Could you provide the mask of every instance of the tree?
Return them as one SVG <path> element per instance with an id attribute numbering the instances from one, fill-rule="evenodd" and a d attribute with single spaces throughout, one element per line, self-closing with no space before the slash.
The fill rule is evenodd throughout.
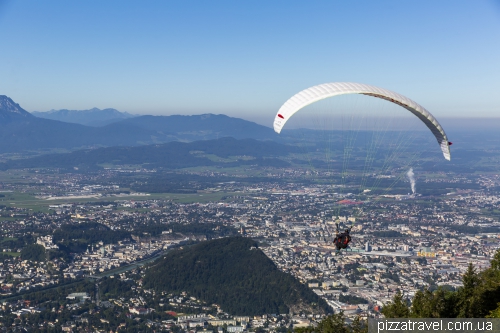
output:
<path id="1" fill-rule="evenodd" d="M 500 250 L 498 250 L 492 259 L 490 268 L 478 273 L 476 271 L 472 263 L 469 264 L 466 272 L 462 277 L 463 286 L 456 291 L 448 290 L 444 287 L 440 287 L 433 291 L 432 286 L 427 290 L 417 292 L 414 298 L 409 315 L 415 318 L 500 318 Z M 399 293 L 394 296 L 393 301 L 388 303 L 381 312 L 388 318 L 401 318 L 407 316 L 408 306 L 407 302 L 402 299 L 402 295 Z"/>
<path id="2" fill-rule="evenodd" d="M 414 318 L 432 318 L 433 316 L 429 314 L 433 311 L 430 307 L 430 303 L 429 296 L 433 294 L 427 289 L 424 291 L 420 290 L 416 293 L 412 303 L 411 311 L 410 316 Z"/>
<path id="3" fill-rule="evenodd" d="M 477 288 L 476 293 L 478 295 L 478 299 L 481 306 L 481 316 L 489 315 L 492 311 L 496 310 L 500 301 L 500 251 L 497 251 L 491 261 L 491 266 L 479 274 L 479 278 L 481 283 L 479 288 Z"/>
<path id="4" fill-rule="evenodd" d="M 27 246 L 21 251 L 21 258 L 24 260 L 40 261 L 40 262 L 45 260 L 45 249 L 42 245 L 36 244 L 32 244 Z"/>
<path id="5" fill-rule="evenodd" d="M 351 333 L 368 333 L 368 326 L 364 324 L 359 316 L 356 316 L 353 321 L 351 325 Z"/>
<path id="6" fill-rule="evenodd" d="M 410 311 L 407 300 L 403 298 L 402 292 L 398 291 L 394 296 L 392 302 L 390 302 L 384 306 L 381 312 L 387 318 L 408 318 L 410 315 Z"/>
<path id="7" fill-rule="evenodd" d="M 347 333 L 349 332 L 348 328 L 345 323 L 345 317 L 342 311 L 339 313 L 328 316 L 321 321 L 318 325 L 315 331 L 322 333 Z"/>
<path id="8" fill-rule="evenodd" d="M 434 293 L 436 302 L 435 303 L 435 307 L 441 318 L 453 318 L 457 317 L 457 293 L 453 291 L 448 290 L 443 287 L 439 287 Z"/>
<path id="9" fill-rule="evenodd" d="M 492 260 L 491 261 L 490 269 L 496 271 L 500 271 L 500 251 L 497 251 L 494 256 Z"/>
<path id="10" fill-rule="evenodd" d="M 489 315 L 486 316 L 486 318 L 500 318 L 500 303 L 496 304 L 498 305 L 497 308 L 491 311 L 490 311 Z"/>
<path id="11" fill-rule="evenodd" d="M 414 318 L 447 318 L 456 317 L 455 298 L 455 293 L 439 288 L 436 291 L 432 292 L 428 289 L 424 291 L 418 291 L 413 299 L 410 316 Z"/>
<path id="12" fill-rule="evenodd" d="M 468 268 L 462 279 L 463 287 L 459 289 L 458 294 L 458 318 L 473 318 L 478 317 L 479 313 L 481 312 L 481 308 L 477 298 L 476 291 L 480 284 L 480 280 L 472 263 L 469 263 Z"/>

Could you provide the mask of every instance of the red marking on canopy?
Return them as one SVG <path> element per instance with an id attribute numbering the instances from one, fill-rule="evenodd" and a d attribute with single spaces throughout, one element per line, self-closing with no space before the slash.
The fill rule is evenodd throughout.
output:
<path id="1" fill-rule="evenodd" d="M 282 119 L 284 119 L 284 117 L 280 114 L 278 114 L 278 117 Z"/>

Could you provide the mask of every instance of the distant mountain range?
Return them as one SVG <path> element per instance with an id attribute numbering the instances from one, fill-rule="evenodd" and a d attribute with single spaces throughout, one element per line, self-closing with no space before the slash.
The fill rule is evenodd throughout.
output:
<path id="1" fill-rule="evenodd" d="M 163 143 L 174 141 L 189 141 L 213 139 L 224 137 L 232 137 L 238 139 L 250 138 L 262 140 L 276 139 L 278 135 L 270 128 L 241 119 L 220 115 L 209 114 L 190 116 L 143 116 L 124 119 L 104 126 L 96 127 L 37 117 L 24 110 L 21 106 L 8 97 L 0 95 L 0 153 L 28 151 L 32 150 L 62 148 L 67 149 L 114 146 L 132 146 Z M 111 110 L 109 114 L 114 114 Z"/>
<path id="2" fill-rule="evenodd" d="M 272 140 L 277 142 L 295 144 L 299 141 L 321 140 L 321 132 L 310 130 L 284 130 L 281 135 L 276 134 L 271 128 L 248 121 L 223 115 L 208 114 L 188 116 L 135 116 L 112 109 L 101 110 L 95 109 L 79 111 L 71 110 L 62 110 L 31 114 L 7 96 L 0 95 L 0 153 L 14 153 L 36 151 L 47 149 L 74 149 L 119 146 L 139 146 L 151 144 L 160 144 L 175 141 L 188 142 L 231 137 L 238 139 Z M 454 143 L 452 156 L 457 157 L 456 152 L 464 149 L 475 150 L 478 146 L 496 148 L 498 140 L 500 140 L 499 119 L 445 119 L 443 124 L 447 130 L 449 139 Z"/>
<path id="3" fill-rule="evenodd" d="M 61 121 L 70 123 L 74 123 L 89 126 L 103 126 L 120 121 L 124 119 L 132 118 L 137 116 L 125 112 L 121 112 L 115 109 L 110 108 L 104 109 L 93 108 L 88 110 L 69 110 L 65 109 L 59 110 L 52 110 L 44 112 L 36 111 L 32 112 L 32 115 L 41 118 Z"/>

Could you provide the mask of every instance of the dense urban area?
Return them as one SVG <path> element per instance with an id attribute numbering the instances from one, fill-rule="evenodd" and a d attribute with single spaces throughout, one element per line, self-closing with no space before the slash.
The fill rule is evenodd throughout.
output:
<path id="1" fill-rule="evenodd" d="M 0 273 L 2 308 L 0 312 L 3 328 L 15 326 L 29 330 L 87 330 L 134 329 L 133 322 L 138 327 L 176 332 L 180 329 L 231 332 L 270 330 L 286 331 L 291 327 L 309 326 L 323 317 L 319 314 L 300 312 L 248 315 L 235 315 L 215 304 L 208 304 L 187 293 L 159 293 L 141 287 L 147 264 L 169 252 L 208 239 L 238 235 L 258 240 L 260 249 L 283 271 L 292 274 L 327 302 L 334 312 L 342 312 L 349 318 L 379 317 L 382 306 L 391 300 L 397 290 L 410 300 L 418 289 L 443 287 L 453 290 L 461 286 L 462 276 L 471 262 L 479 270 L 486 269 L 499 246 L 498 232 L 500 213 L 497 209 L 500 197 L 495 191 L 500 184 L 498 175 L 459 176 L 451 174 L 425 178 L 420 187 L 447 179 L 447 184 L 456 183 L 457 187 L 440 196 L 402 195 L 371 195 L 367 190 L 362 196 L 354 194 L 348 186 L 315 185 L 271 180 L 288 177 L 298 170 L 269 170 L 270 181 L 251 183 L 241 181 L 217 182 L 181 200 L 173 195 L 158 195 L 126 191 L 103 180 L 125 171 L 116 169 L 90 175 L 75 173 L 19 172 L 16 180 L 2 182 L 0 189 L 0 211 L 3 234 Z M 352 226 L 353 243 L 347 251 L 337 252 L 332 244 L 337 222 L 343 227 Z M 40 207 L 15 200 L 29 194 Z M 477 189 L 461 189 L 461 184 L 477 184 Z M 213 173 L 201 172 L 206 176 L 220 176 Z"/>

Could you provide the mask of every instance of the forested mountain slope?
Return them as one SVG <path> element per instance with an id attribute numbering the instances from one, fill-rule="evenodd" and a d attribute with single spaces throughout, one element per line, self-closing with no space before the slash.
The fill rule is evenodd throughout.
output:
<path id="1" fill-rule="evenodd" d="M 283 313 L 304 311 L 305 312 L 325 313 L 331 310 L 324 300 L 319 297 L 292 276 L 279 270 L 271 260 L 258 248 L 258 244 L 251 239 L 240 237 L 229 237 L 201 243 L 185 249 L 171 252 L 148 270 L 143 281 L 143 287 L 158 291 L 180 292 L 185 291 L 190 295 L 210 303 L 219 304 L 223 310 L 231 314 L 246 315 L 256 315 L 270 313 Z"/>

